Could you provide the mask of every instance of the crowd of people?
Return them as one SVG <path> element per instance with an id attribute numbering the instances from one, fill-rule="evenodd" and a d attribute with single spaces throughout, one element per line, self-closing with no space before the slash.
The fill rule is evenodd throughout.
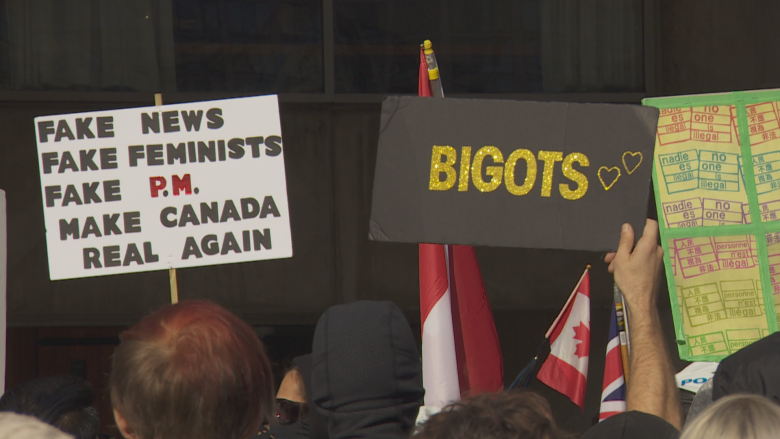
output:
<path id="1" fill-rule="evenodd" d="M 297 438 L 460 439 L 561 439 L 574 437 L 557 426 L 550 406 L 543 396 L 528 390 L 481 394 L 453 403 L 420 425 L 415 424 L 424 394 L 420 355 L 410 327 L 399 307 L 387 302 L 362 301 L 332 307 L 322 315 L 316 327 L 311 354 L 296 358 L 275 393 L 270 364 L 261 341 L 250 326 L 223 308 L 205 301 L 187 301 L 159 309 L 119 336 L 121 341 L 113 356 L 109 390 L 117 428 L 125 439 L 200 439 Z M 591 427 L 582 438 L 764 439 L 780 435 L 780 338 L 774 334 L 724 359 L 712 381 L 711 392 L 701 392 L 688 414 L 681 409 L 671 358 L 661 338 L 662 331 L 657 303 L 663 252 L 658 243 L 658 224 L 650 219 L 637 242 L 630 226 L 624 224 L 618 249 L 604 258 L 624 296 L 631 327 L 631 349 L 625 411 Z M 97 414 L 91 404 L 95 394 L 87 382 L 68 376 L 37 379 L 4 393 L 0 403 L 0 438 L 100 438 Z"/>

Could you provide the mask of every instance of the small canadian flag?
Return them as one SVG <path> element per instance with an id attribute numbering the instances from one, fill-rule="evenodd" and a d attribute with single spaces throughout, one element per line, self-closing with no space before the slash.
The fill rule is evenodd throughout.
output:
<path id="1" fill-rule="evenodd" d="M 568 397 L 583 410 L 587 380 L 590 343 L 590 302 L 589 273 L 587 267 L 574 291 L 556 320 L 548 331 L 546 335 L 550 340 L 551 346 L 550 354 L 538 372 L 537 377 L 540 381 Z"/>

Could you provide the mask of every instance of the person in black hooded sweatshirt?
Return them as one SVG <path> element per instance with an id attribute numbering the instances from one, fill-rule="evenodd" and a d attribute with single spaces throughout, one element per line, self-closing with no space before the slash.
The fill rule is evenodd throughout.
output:
<path id="1" fill-rule="evenodd" d="M 369 438 L 376 439 L 393 439 L 407 437 L 412 431 L 424 394 L 420 356 L 408 321 L 397 306 L 389 302 L 360 301 L 332 307 L 321 316 L 316 328 L 313 341 L 312 400 L 321 414 L 327 418 L 329 439 Z"/>

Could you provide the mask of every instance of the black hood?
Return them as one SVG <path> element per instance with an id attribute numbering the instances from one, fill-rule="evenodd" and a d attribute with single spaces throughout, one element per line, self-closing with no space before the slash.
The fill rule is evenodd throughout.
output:
<path id="1" fill-rule="evenodd" d="M 761 395 L 767 397 L 777 404 L 780 404 L 780 333 L 775 333 L 739 350 L 722 361 L 714 377 L 712 396 L 713 401 L 727 395 L 739 393 L 748 393 Z"/>
<path id="2" fill-rule="evenodd" d="M 303 378 L 306 394 L 307 402 L 309 406 L 309 413 L 303 420 L 299 421 L 301 434 L 313 439 L 327 439 L 327 420 L 317 409 L 312 399 L 312 370 L 313 366 L 312 357 L 312 353 L 294 358 L 293 362 L 298 368 Z M 277 436 L 277 439 L 285 439 L 281 436 Z"/>
<path id="3" fill-rule="evenodd" d="M 312 398 L 320 412 L 328 418 L 328 436 L 332 439 L 373 438 L 378 439 L 407 437 L 413 428 L 424 394 L 420 356 L 408 321 L 397 306 L 389 302 L 362 301 L 332 307 L 321 316 L 315 331 L 313 345 Z"/>

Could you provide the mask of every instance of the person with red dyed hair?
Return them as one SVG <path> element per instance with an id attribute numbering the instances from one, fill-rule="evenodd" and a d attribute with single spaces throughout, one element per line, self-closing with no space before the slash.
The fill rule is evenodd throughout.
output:
<path id="1" fill-rule="evenodd" d="M 121 343 L 114 352 L 110 382 L 110 393 L 117 425 L 125 439 L 245 439 L 256 434 L 264 420 L 271 419 L 274 400 L 272 372 L 262 343 L 252 329 L 237 317 L 219 306 L 205 301 L 188 301 L 164 307 L 141 320 L 137 325 L 120 334 Z"/>

